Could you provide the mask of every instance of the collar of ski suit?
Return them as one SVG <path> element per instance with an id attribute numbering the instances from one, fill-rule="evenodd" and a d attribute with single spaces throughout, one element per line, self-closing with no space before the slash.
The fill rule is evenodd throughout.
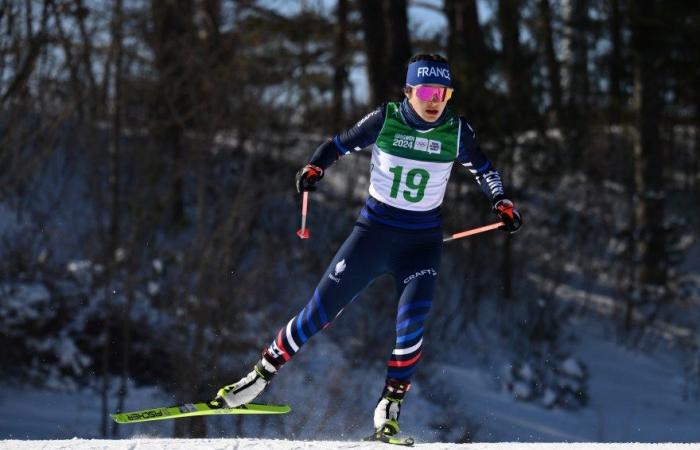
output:
<path id="1" fill-rule="evenodd" d="M 405 97 L 400 106 L 400 111 L 403 118 L 407 125 L 418 130 L 426 130 L 437 127 L 443 123 L 448 115 L 448 111 L 446 107 L 440 117 L 435 122 L 428 122 L 422 119 L 412 107 Z"/>

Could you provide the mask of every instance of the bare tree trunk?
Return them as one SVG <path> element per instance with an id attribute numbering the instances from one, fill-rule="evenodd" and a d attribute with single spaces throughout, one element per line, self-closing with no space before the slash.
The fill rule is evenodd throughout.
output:
<path id="1" fill-rule="evenodd" d="M 89 117 L 93 120 L 97 118 L 99 101 L 99 93 L 93 70 L 92 61 L 92 38 L 88 33 L 85 20 L 89 13 L 88 7 L 84 6 L 82 0 L 75 0 L 74 9 L 75 7 L 75 16 L 83 45 L 81 56 L 83 63 L 83 69 L 87 78 L 90 95 L 88 96 L 89 102 Z"/>
<path id="2" fill-rule="evenodd" d="M 513 279 L 514 281 L 513 248 L 512 237 L 508 234 L 503 241 L 503 246 L 501 250 L 501 263 L 499 269 L 500 281 L 502 286 L 501 297 L 501 303 L 502 313 L 500 318 L 503 332 L 508 330 L 512 325 L 512 319 L 514 312 L 514 296 Z M 504 176 L 504 185 L 511 186 L 511 170 L 507 170 L 513 167 L 514 139 L 512 137 L 504 142 L 505 157 L 503 161 L 503 165 L 506 169 Z"/>
<path id="3" fill-rule="evenodd" d="M 387 73 L 388 75 L 388 84 L 389 92 L 385 93 L 393 100 L 403 98 L 403 87 L 405 83 L 406 67 L 407 62 L 411 56 L 411 47 L 408 29 L 407 7 L 406 0 L 385 0 L 387 23 L 388 63 Z"/>
<path id="4" fill-rule="evenodd" d="M 586 117 L 589 100 L 588 51 L 588 37 L 589 25 L 588 12 L 589 4 L 588 0 L 565 0 L 562 4 L 564 20 L 563 44 L 564 50 L 564 73 L 563 82 L 567 95 L 565 108 L 566 112 L 564 116 L 566 120 L 565 129 L 568 151 L 571 156 L 568 160 L 570 170 L 578 170 L 581 166 L 581 160 L 584 155 L 587 122 Z"/>
<path id="5" fill-rule="evenodd" d="M 199 398 L 203 395 L 209 393 L 202 389 L 205 376 L 199 368 L 206 365 L 205 338 L 206 328 L 211 323 L 211 319 L 208 315 L 208 310 L 202 299 L 208 297 L 209 292 L 201 292 L 199 301 L 189 305 L 189 314 L 193 327 L 192 345 L 187 344 L 188 354 L 183 354 L 178 357 L 175 365 L 181 367 L 175 378 L 176 382 L 180 384 L 178 392 L 182 398 L 178 401 L 187 402 L 194 398 Z M 182 437 L 203 438 L 207 436 L 206 422 L 204 417 L 195 417 L 177 421 L 174 425 L 174 437 Z"/>
<path id="6" fill-rule="evenodd" d="M 4 104 L 11 98 L 19 96 L 26 88 L 27 83 L 35 68 L 36 63 L 47 40 L 46 26 L 48 18 L 48 12 L 49 0 L 44 0 L 40 27 L 40 31 L 34 35 L 33 31 L 32 22 L 28 17 L 26 26 L 27 32 L 27 39 L 29 43 L 25 56 L 15 72 L 14 76 L 7 89 L 0 98 L 0 105 Z M 31 2 L 26 2 L 27 16 L 31 15 Z M 24 48 L 25 44 L 17 48 Z"/>
<path id="7" fill-rule="evenodd" d="M 124 411 L 125 400 L 128 394 L 128 386 L 130 370 L 131 325 L 130 318 L 134 298 L 133 279 L 132 269 L 130 267 L 127 282 L 125 286 L 126 302 L 122 316 L 122 333 L 121 340 L 122 364 L 121 377 L 117 400 L 116 411 Z M 119 434 L 119 426 L 115 421 L 112 425 L 112 437 L 117 437 Z"/>
<path id="8" fill-rule="evenodd" d="M 333 68 L 334 66 L 333 87 L 333 96 L 332 123 L 333 132 L 340 130 L 343 124 L 343 108 L 344 102 L 343 98 L 344 88 L 347 80 L 348 46 L 347 38 L 348 28 L 348 23 L 347 19 L 349 7 L 348 0 L 338 0 L 336 13 L 338 26 L 336 31 Z"/>
<path id="9" fill-rule="evenodd" d="M 660 95 L 661 87 L 660 61 L 662 57 L 658 36 L 657 3 L 652 0 L 639 0 L 632 3 L 632 18 L 634 66 L 634 98 L 638 135 L 634 146 L 635 162 L 635 188 L 637 200 L 635 207 L 635 214 L 637 225 L 637 255 L 640 262 L 637 280 L 641 285 L 665 286 L 668 266 L 664 225 L 665 194 L 663 174 L 664 168 L 663 150 L 659 132 L 662 104 Z"/>
<path id="10" fill-rule="evenodd" d="M 563 2 L 564 20 L 564 42 L 566 59 L 565 82 L 568 93 L 567 108 L 571 111 L 579 113 L 586 109 L 588 102 L 589 88 L 588 65 L 588 44 L 587 39 L 589 28 L 588 7 L 588 0 L 567 0 Z"/>
<path id="11" fill-rule="evenodd" d="M 116 271 L 115 258 L 116 251 L 119 245 L 120 233 L 120 192 L 119 194 L 121 141 L 122 51 L 122 0 L 117 0 L 114 6 L 112 29 L 112 45 L 115 46 L 114 109 L 109 147 L 110 169 L 109 182 L 110 209 L 105 256 L 105 304 L 105 339 L 102 355 L 103 380 L 102 385 L 102 418 L 101 427 L 104 438 L 108 436 L 109 411 L 108 411 L 111 369 L 110 365 L 112 346 L 112 338 L 111 331 L 112 321 L 111 314 L 112 282 Z M 95 89 L 91 91 L 93 95 L 91 99 L 91 116 L 94 120 L 97 109 L 97 90 L 95 84 Z M 86 64 L 90 61 L 88 50 L 84 50 L 84 56 Z M 82 35 L 86 39 L 87 35 L 83 30 Z M 81 7 L 81 0 L 77 3 Z"/>
<path id="12" fill-rule="evenodd" d="M 508 108 L 509 112 L 507 120 L 510 124 L 519 123 L 522 128 L 530 125 L 526 121 L 534 119 L 533 108 L 531 104 L 531 96 L 532 90 L 530 82 L 529 71 L 524 61 L 519 41 L 519 0 L 498 0 L 498 22 L 502 38 L 504 70 L 504 75 L 508 89 L 508 93 L 511 103 Z M 516 114 L 521 118 L 517 122 L 515 119 Z"/>
<path id="13" fill-rule="evenodd" d="M 171 157 L 170 189 L 168 201 L 171 223 L 178 224 L 184 220 L 184 131 L 186 126 L 192 123 L 191 115 L 193 107 L 189 90 L 197 83 L 193 78 L 197 72 L 196 67 L 197 61 L 191 47 L 194 43 L 192 34 L 193 30 L 194 0 L 152 0 L 152 14 L 154 22 L 155 46 L 155 65 L 158 70 L 158 78 L 156 98 L 157 136 L 162 153 Z"/>
<path id="14" fill-rule="evenodd" d="M 478 14 L 476 0 L 445 0 L 444 10 L 448 23 L 448 38 L 447 53 L 452 68 L 453 80 L 455 87 L 455 97 L 454 102 L 461 106 L 462 110 L 473 116 L 478 116 L 485 110 L 486 48 Z"/>
<path id="15" fill-rule="evenodd" d="M 612 124 L 618 124 L 621 120 L 622 109 L 624 104 L 624 96 L 622 86 L 622 80 L 624 68 L 624 63 L 622 55 L 622 49 L 623 45 L 622 36 L 623 27 L 620 0 L 611 0 L 608 23 L 611 47 L 609 73 L 610 83 L 609 98 L 610 98 L 609 121 Z"/>
<path id="16" fill-rule="evenodd" d="M 182 127 L 176 126 L 172 128 L 170 138 L 166 142 L 171 144 L 170 149 L 172 153 L 173 164 L 173 168 L 170 203 L 171 207 L 171 220 L 173 224 L 179 224 L 183 223 L 185 217 L 184 194 L 184 174 L 185 170 L 184 157 L 184 131 Z"/>
<path id="17" fill-rule="evenodd" d="M 465 39 L 465 46 L 466 56 L 470 64 L 468 64 L 474 80 L 474 86 L 480 89 L 484 88 L 486 77 L 486 65 L 485 60 L 487 56 L 487 51 L 484 39 L 484 34 L 479 20 L 478 9 L 476 0 L 468 0 L 463 3 L 462 9 L 463 27 L 462 32 Z"/>
<path id="18" fill-rule="evenodd" d="M 549 84 L 549 93 L 551 100 L 551 110 L 553 113 L 554 124 L 559 125 L 562 117 L 562 92 L 561 83 L 560 64 L 556 55 L 552 24 L 552 14 L 549 0 L 539 0 L 539 6 L 541 25 L 541 41 L 544 49 L 547 71 L 547 76 Z"/>
<path id="19" fill-rule="evenodd" d="M 694 146 L 692 154 L 693 161 L 691 174 L 692 178 L 692 186 L 693 192 L 696 198 L 696 205 L 700 198 L 700 132 L 696 129 L 694 133 Z M 696 74 L 696 87 L 694 95 L 695 95 L 695 123 L 700 122 L 700 91 L 697 87 L 700 83 L 700 74 Z"/>
<path id="20" fill-rule="evenodd" d="M 111 269 L 107 269 L 107 275 L 105 279 L 105 284 L 103 288 L 103 293 L 104 297 L 103 302 L 105 306 L 102 311 L 105 315 L 104 328 L 102 336 L 104 340 L 102 348 L 101 361 L 102 378 L 100 388 L 101 410 L 100 432 L 103 438 L 109 437 L 108 432 L 109 415 L 110 411 L 109 404 L 109 393 L 111 385 L 110 380 L 110 369 L 111 335 L 110 331 L 111 325 L 111 305 L 110 301 L 111 295 L 110 289 L 111 273 Z"/>
<path id="21" fill-rule="evenodd" d="M 73 97 L 75 101 L 78 114 L 81 120 L 84 118 L 84 103 L 83 98 L 84 94 L 83 90 L 84 88 L 79 76 L 79 65 L 73 53 L 72 43 L 66 34 L 63 24 L 63 19 L 55 3 L 52 3 L 51 5 L 57 32 L 65 54 L 66 62 L 70 75 L 70 83 Z"/>
<path id="22" fill-rule="evenodd" d="M 518 130 L 532 125 L 535 117 L 531 101 L 532 90 L 528 75 L 529 71 L 525 64 L 519 41 L 519 19 L 520 13 L 518 0 L 498 0 L 498 22 L 502 37 L 504 76 L 507 84 L 509 103 L 503 107 L 505 120 L 503 145 L 504 155 L 500 162 L 504 171 L 504 185 L 511 185 L 508 181 L 514 161 L 515 141 L 515 135 Z M 504 239 L 500 272 L 503 287 L 502 298 L 505 313 L 504 318 L 509 324 L 508 317 L 512 314 L 513 282 L 513 249 L 510 235 Z"/>
<path id="23" fill-rule="evenodd" d="M 362 23 L 367 61 L 367 68 L 371 94 L 370 102 L 374 107 L 387 100 L 388 89 L 389 85 L 388 82 L 386 58 L 386 37 L 384 12 L 381 1 L 373 0 L 359 0 L 359 5 L 362 18 Z"/>
<path id="24" fill-rule="evenodd" d="M 123 0 L 115 0 L 113 13 L 112 36 L 112 44 L 114 48 L 115 59 L 114 74 L 114 90 L 112 124 L 110 148 L 110 174 L 109 181 L 111 196 L 111 218 L 109 235 L 112 242 L 112 250 L 115 250 L 119 239 L 120 227 L 120 181 L 122 117 L 122 81 L 123 77 L 122 30 L 123 25 L 122 4 Z"/>
<path id="25" fill-rule="evenodd" d="M 110 236 L 112 250 L 115 250 L 119 241 L 120 231 L 121 196 L 120 192 L 121 168 L 122 101 L 123 67 L 123 0 L 115 0 L 113 9 L 112 26 L 112 43 L 114 55 L 114 90 L 112 124 L 110 148 L 110 175 L 109 180 L 111 196 L 111 211 Z M 127 292 L 127 306 L 123 318 L 124 335 L 123 352 L 122 382 L 119 390 L 118 409 L 122 410 L 127 392 L 128 370 L 129 320 L 129 313 L 133 292 Z M 113 422 L 112 435 L 116 436 L 118 428 Z"/>

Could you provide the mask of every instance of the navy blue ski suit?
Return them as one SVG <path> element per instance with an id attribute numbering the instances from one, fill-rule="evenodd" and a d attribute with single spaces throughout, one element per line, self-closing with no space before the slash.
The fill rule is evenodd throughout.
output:
<path id="1" fill-rule="evenodd" d="M 437 276 L 439 272 L 442 246 L 442 233 L 440 208 L 419 212 L 394 208 L 369 196 L 351 233 L 333 258 L 306 306 L 283 327 L 262 356 L 278 368 L 287 361 L 315 334 L 327 325 L 373 280 L 383 274 L 391 274 L 395 278 L 398 301 L 396 317 L 396 338 L 395 345 L 387 364 L 387 378 L 409 383 L 421 355 L 424 326 L 433 300 Z M 384 122 L 385 109 L 382 105 L 359 121 L 355 126 L 321 145 L 312 156 L 310 163 L 325 169 L 341 156 L 365 148 L 376 141 Z M 464 130 L 471 130 L 460 135 L 457 160 L 473 174 L 484 192 L 493 203 L 505 197 L 499 174 L 480 150 L 473 129 L 461 118 Z M 424 122 L 404 99 L 400 110 L 403 121 L 411 127 L 421 130 L 435 127 L 445 116 L 432 123 Z"/>

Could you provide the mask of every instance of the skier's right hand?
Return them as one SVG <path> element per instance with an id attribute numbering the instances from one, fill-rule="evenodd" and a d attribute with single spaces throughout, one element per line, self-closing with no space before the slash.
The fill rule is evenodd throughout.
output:
<path id="1" fill-rule="evenodd" d="M 297 191 L 300 193 L 308 191 L 313 191 L 317 189 L 315 185 L 323 176 L 324 172 L 322 168 L 311 164 L 308 164 L 297 172 L 295 179 Z"/>
<path id="2" fill-rule="evenodd" d="M 522 225 L 522 217 L 518 210 L 515 207 L 512 201 L 508 199 L 502 199 L 494 204 L 494 211 L 497 215 L 504 225 L 502 229 L 512 234 L 518 231 Z"/>

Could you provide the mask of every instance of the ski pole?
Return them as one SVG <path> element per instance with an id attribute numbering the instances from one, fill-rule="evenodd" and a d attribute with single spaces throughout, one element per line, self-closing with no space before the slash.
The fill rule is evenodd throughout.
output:
<path id="1" fill-rule="evenodd" d="M 306 227 L 306 223 L 308 203 L 308 191 L 304 191 L 303 194 L 302 206 L 301 221 L 301 227 L 296 234 L 302 239 L 308 239 L 310 236 L 310 232 Z"/>
<path id="2" fill-rule="evenodd" d="M 443 239 L 443 242 L 448 242 L 453 240 L 462 238 L 470 236 L 488 231 L 502 227 L 505 224 L 502 222 L 495 223 L 457 233 Z"/>

